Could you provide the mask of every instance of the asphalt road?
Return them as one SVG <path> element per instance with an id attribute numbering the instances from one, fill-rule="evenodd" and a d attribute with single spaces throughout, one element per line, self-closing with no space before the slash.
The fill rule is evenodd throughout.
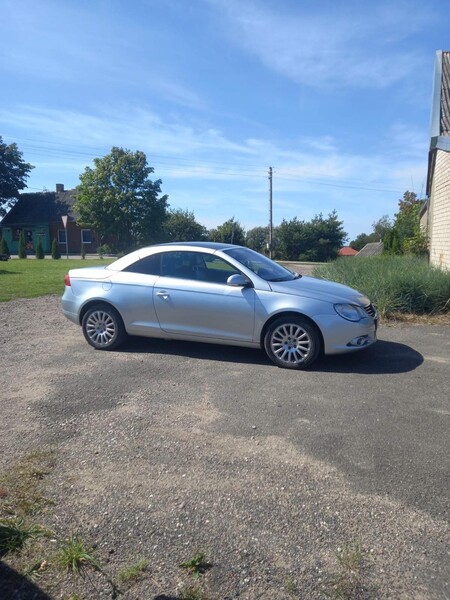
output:
<path id="1" fill-rule="evenodd" d="M 121 350 L 108 353 L 95 351 L 86 344 L 80 329 L 63 318 L 56 298 L 3 303 L 0 307 L 1 466 L 5 469 L 19 454 L 36 447 L 57 447 L 60 464 L 59 476 L 49 484 L 57 499 L 57 517 L 97 539 L 98 548 L 117 556 L 117 545 L 132 555 L 136 546 L 130 543 L 139 522 L 139 549 L 153 564 L 152 578 L 133 590 L 132 598 L 155 598 L 163 592 L 175 594 L 178 565 L 190 548 L 206 548 L 213 562 L 206 584 L 210 598 L 321 598 L 326 577 L 337 570 L 335 555 L 339 548 L 357 541 L 362 544 L 367 568 L 356 598 L 450 598 L 449 540 L 450 326 L 380 326 L 378 344 L 358 354 L 320 359 L 309 372 L 293 372 L 277 368 L 258 350 L 131 338 Z M 299 595 L 288 594 L 287 578 L 294 583 Z"/>

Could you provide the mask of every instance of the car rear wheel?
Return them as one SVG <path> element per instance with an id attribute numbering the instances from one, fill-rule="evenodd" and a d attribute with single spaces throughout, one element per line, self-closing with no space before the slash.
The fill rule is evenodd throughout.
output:
<path id="1" fill-rule="evenodd" d="M 272 362 L 281 367 L 292 369 L 303 369 L 311 365 L 316 359 L 320 351 L 321 345 L 320 337 L 314 326 L 305 319 L 293 316 L 287 316 L 276 320 L 269 327 L 265 335 L 264 342 L 265 351 Z"/>
<path id="2" fill-rule="evenodd" d="M 122 319 L 118 312 L 113 307 L 104 304 L 93 306 L 86 312 L 82 320 L 82 327 L 83 333 L 88 343 L 95 348 L 101 350 L 110 350 L 116 348 L 124 341 L 126 334 Z"/>

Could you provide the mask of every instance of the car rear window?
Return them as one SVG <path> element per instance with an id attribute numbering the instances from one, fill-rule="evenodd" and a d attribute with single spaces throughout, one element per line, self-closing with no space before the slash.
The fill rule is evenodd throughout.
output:
<path id="1" fill-rule="evenodd" d="M 153 255 L 140 259 L 123 269 L 124 272 L 130 272 L 151 275 L 155 275 L 159 276 L 161 269 L 160 265 L 161 263 L 161 254 L 153 254 Z"/>

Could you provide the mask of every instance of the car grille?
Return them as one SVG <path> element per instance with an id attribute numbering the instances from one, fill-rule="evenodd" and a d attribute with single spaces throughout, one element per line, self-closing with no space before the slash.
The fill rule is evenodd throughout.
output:
<path id="1" fill-rule="evenodd" d="M 364 310 L 373 318 L 375 318 L 377 315 L 376 310 L 373 304 L 371 303 L 369 304 L 364 306 Z"/>

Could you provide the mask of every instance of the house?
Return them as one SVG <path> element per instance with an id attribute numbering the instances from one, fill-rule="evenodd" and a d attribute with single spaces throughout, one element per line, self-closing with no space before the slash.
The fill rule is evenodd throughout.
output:
<path id="1" fill-rule="evenodd" d="M 378 256 L 382 254 L 384 247 L 384 243 L 381 241 L 377 242 L 367 243 L 357 254 L 358 257 L 369 257 Z"/>
<path id="2" fill-rule="evenodd" d="M 338 256 L 343 257 L 354 256 L 359 253 L 358 252 L 358 251 L 349 246 L 345 246 L 345 247 L 340 248 L 338 252 Z"/>
<path id="3" fill-rule="evenodd" d="M 18 200 L 0 223 L 1 233 L 7 242 L 11 254 L 17 254 L 20 234 L 24 230 L 27 253 L 34 254 L 37 242 L 40 237 L 45 254 L 50 254 L 53 240 L 57 240 L 61 254 L 69 253 L 74 254 L 80 254 L 83 243 L 86 252 L 94 253 L 101 244 L 98 235 L 92 229 L 79 227 L 76 223 L 73 207 L 76 200 L 76 190 L 64 190 L 64 184 L 56 184 L 56 192 L 26 193 L 20 195 Z M 67 217 L 66 226 L 64 226 L 63 217 Z"/>
<path id="4" fill-rule="evenodd" d="M 450 270 L 450 51 L 438 51 L 436 56 L 432 105 L 429 158 L 428 163 L 427 188 L 427 199 L 426 211 L 420 215 L 422 223 L 426 223 L 426 230 L 429 240 L 429 247 L 430 263 L 443 269 Z"/>

